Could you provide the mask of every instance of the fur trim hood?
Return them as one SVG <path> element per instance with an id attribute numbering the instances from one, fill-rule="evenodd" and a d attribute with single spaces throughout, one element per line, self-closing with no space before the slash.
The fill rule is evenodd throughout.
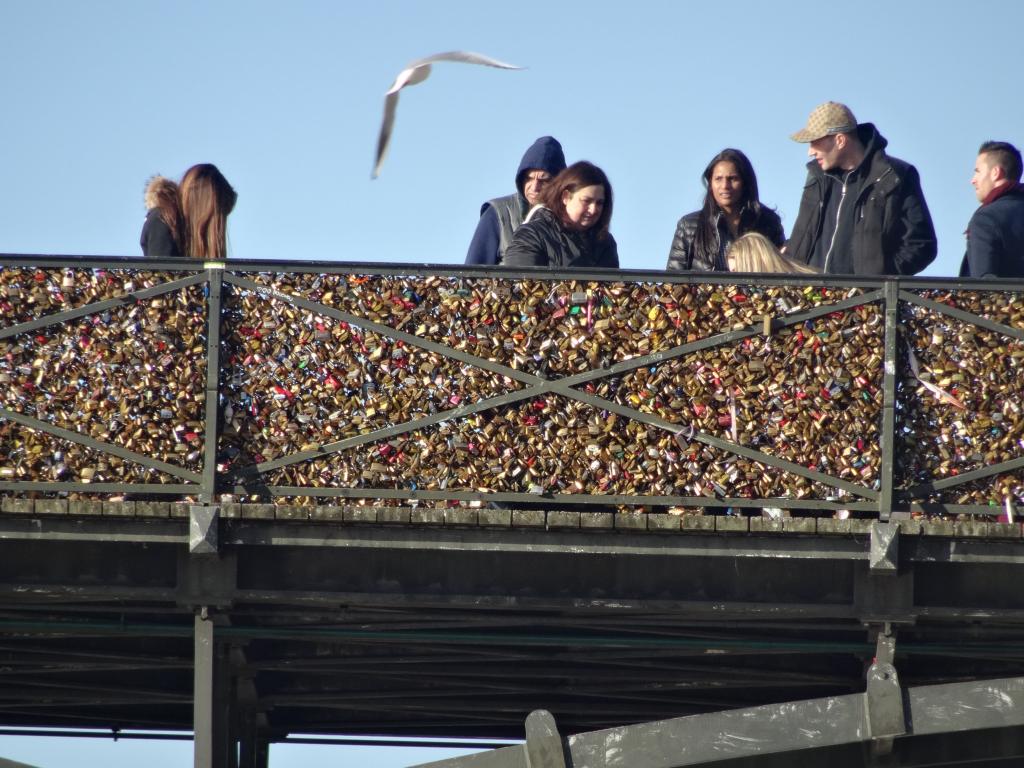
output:
<path id="1" fill-rule="evenodd" d="M 176 200 L 178 193 L 178 183 L 160 175 L 154 175 L 147 182 L 144 192 L 144 203 L 147 210 L 159 207 L 168 200 Z M 173 205 L 176 210 L 178 205 Z"/>

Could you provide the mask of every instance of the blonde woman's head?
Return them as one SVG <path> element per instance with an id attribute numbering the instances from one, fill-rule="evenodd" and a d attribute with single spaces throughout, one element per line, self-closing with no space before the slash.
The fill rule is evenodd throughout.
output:
<path id="1" fill-rule="evenodd" d="M 742 236 L 732 243 L 727 252 L 726 257 L 729 271 L 748 273 L 779 273 L 820 274 L 818 269 L 792 261 L 781 254 L 770 240 L 760 233 L 751 232 Z"/>

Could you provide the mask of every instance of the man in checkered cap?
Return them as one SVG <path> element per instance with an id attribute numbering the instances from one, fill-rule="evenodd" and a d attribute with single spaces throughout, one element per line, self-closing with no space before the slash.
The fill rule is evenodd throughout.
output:
<path id="1" fill-rule="evenodd" d="M 817 267 L 830 274 L 884 275 L 910 275 L 918 273 L 934 260 L 937 252 L 936 237 L 917 171 L 912 165 L 886 154 L 887 141 L 871 123 L 858 124 L 849 108 L 837 102 L 826 102 L 812 111 L 805 127 L 790 137 L 795 141 L 809 144 L 808 175 L 797 218 L 784 250 L 788 257 Z"/>

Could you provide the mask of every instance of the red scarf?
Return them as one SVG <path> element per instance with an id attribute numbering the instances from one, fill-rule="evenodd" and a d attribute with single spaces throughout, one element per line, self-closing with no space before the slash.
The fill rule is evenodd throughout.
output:
<path id="1" fill-rule="evenodd" d="M 1013 182 L 998 187 L 994 187 L 982 202 L 982 206 L 990 204 L 1003 195 L 1015 189 L 1020 186 L 1019 182 Z"/>

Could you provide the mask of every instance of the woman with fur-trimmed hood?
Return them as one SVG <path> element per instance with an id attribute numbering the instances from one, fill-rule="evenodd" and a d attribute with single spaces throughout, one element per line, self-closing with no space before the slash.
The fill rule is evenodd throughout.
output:
<path id="1" fill-rule="evenodd" d="M 145 257 L 179 257 L 183 255 L 182 240 L 184 225 L 178 183 L 157 174 L 149 180 L 145 189 L 144 200 L 147 212 L 140 238 L 140 244 Z"/>

